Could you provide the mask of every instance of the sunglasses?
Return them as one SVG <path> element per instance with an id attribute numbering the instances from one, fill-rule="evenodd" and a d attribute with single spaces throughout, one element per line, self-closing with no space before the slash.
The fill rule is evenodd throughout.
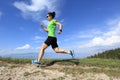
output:
<path id="1" fill-rule="evenodd" d="M 45 16 L 48 18 L 49 16 L 50 15 Z"/>

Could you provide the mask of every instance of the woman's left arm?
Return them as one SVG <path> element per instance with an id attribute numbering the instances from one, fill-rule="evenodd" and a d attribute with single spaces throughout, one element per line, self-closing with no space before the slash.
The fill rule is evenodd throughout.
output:
<path id="1" fill-rule="evenodd" d="M 61 23 L 57 21 L 56 24 L 57 26 L 58 24 L 59 29 L 58 34 L 61 34 L 62 30 L 62 24 Z"/>

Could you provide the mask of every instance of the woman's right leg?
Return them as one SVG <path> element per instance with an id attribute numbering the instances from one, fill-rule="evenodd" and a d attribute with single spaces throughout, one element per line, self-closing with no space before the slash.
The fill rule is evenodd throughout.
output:
<path id="1" fill-rule="evenodd" d="M 43 43 L 43 45 L 41 47 L 40 52 L 38 58 L 38 62 L 42 62 L 41 61 L 44 54 L 44 50 L 49 46 L 47 44 Z"/>

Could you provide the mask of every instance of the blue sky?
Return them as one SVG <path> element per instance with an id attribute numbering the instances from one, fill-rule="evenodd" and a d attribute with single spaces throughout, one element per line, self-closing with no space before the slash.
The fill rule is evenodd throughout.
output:
<path id="1" fill-rule="evenodd" d="M 104 51 L 104 50 L 116 48 L 120 47 L 120 32 L 119 34 L 120 28 L 120 4 L 119 6 L 120 0 L 79 0 L 75 1 L 71 0 L 51 0 L 51 3 L 50 0 L 3 0 L 1 1 L 0 2 L 0 55 L 24 53 L 35 52 L 39 52 L 39 48 L 45 40 L 47 37 L 47 33 L 43 31 L 40 27 L 40 23 L 44 23 L 46 26 L 47 24 L 46 16 L 49 11 L 55 11 L 57 14 L 56 19 L 63 24 L 63 32 L 61 35 L 57 35 L 59 47 L 61 48 L 70 49 L 74 49 L 76 53 L 78 56 L 85 55 L 85 56 L 92 55 L 98 52 Z M 47 52 L 53 52 L 53 51 L 50 46 L 46 51 Z"/>

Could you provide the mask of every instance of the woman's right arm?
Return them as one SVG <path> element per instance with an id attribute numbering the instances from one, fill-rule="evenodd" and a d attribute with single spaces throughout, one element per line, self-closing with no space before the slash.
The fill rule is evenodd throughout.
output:
<path id="1" fill-rule="evenodd" d="M 45 27 L 43 24 L 40 25 L 41 27 L 44 31 L 48 32 L 48 29 L 46 28 Z"/>

